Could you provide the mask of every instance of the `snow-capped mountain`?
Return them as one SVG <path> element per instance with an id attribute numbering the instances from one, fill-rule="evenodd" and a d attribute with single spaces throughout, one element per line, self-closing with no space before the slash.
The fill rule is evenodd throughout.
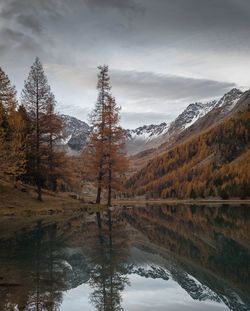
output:
<path id="1" fill-rule="evenodd" d="M 221 99 L 211 101 L 207 103 L 201 103 L 199 102 L 190 104 L 171 124 L 169 130 L 170 136 L 174 131 L 175 134 L 180 132 L 194 124 L 196 121 L 204 116 L 214 109 L 218 108 L 222 108 L 220 113 L 224 115 L 232 110 L 240 98 L 243 94 L 243 92 L 235 88 L 226 93 Z"/>
<path id="2" fill-rule="evenodd" d="M 234 88 L 223 96 L 222 98 L 205 103 L 198 102 L 189 104 L 186 109 L 173 121 L 169 124 L 164 123 L 157 125 L 153 125 L 140 127 L 134 130 L 128 131 L 128 135 L 127 148 L 128 154 L 133 155 L 140 152 L 153 148 L 157 148 L 162 144 L 168 142 L 173 141 L 176 137 L 196 123 L 212 111 L 216 111 L 217 118 L 222 118 L 228 114 L 235 106 L 244 93 L 236 88 Z M 210 120 L 210 126 L 213 121 L 214 120 Z"/>
<path id="3" fill-rule="evenodd" d="M 231 114 L 235 112 L 235 110 L 243 108 L 242 105 L 245 105 L 244 97 L 248 92 L 243 93 L 243 92 L 239 90 L 234 88 L 223 96 L 223 97 L 217 100 L 213 108 L 208 112 L 196 120 L 192 125 L 188 127 L 186 131 L 180 131 L 178 139 L 182 140 L 193 134 L 198 133 L 205 130 L 214 125 L 224 120 L 224 118 Z"/>
<path id="4" fill-rule="evenodd" d="M 158 125 L 145 125 L 132 130 L 126 130 L 127 139 L 126 146 L 126 147 L 128 154 L 132 155 L 148 149 L 154 148 L 160 145 L 161 143 L 161 139 L 165 133 L 167 133 L 169 126 L 170 125 L 164 122 Z"/>
<path id="5" fill-rule="evenodd" d="M 221 99 L 217 101 L 215 108 L 223 107 L 223 110 L 221 111 L 226 112 L 231 111 L 235 106 L 238 101 L 243 94 L 243 92 L 238 89 L 234 88 L 230 91 L 231 92 L 226 93 Z"/>
<path id="6" fill-rule="evenodd" d="M 86 144 L 91 129 L 89 125 L 86 123 L 74 117 L 66 115 L 61 115 L 64 125 L 64 138 L 62 142 L 62 145 L 64 145 L 68 147 L 70 152 L 71 151 L 80 151 Z"/>
<path id="7" fill-rule="evenodd" d="M 141 136 L 140 137 L 146 140 L 149 140 L 154 138 L 167 132 L 169 125 L 166 123 L 164 122 L 158 125 L 150 124 L 152 125 L 145 125 L 132 130 L 127 130 L 127 134 L 129 139 L 134 139 L 132 138 Z"/>
<path id="8" fill-rule="evenodd" d="M 130 129 L 126 130 L 127 141 L 126 142 L 126 149 L 129 155 L 134 155 L 143 151 L 158 147 L 164 143 L 172 141 L 179 135 L 187 129 L 192 127 L 194 125 L 201 123 L 202 119 L 208 116 L 210 112 L 216 116 L 209 119 L 207 123 L 209 126 L 213 122 L 226 116 L 236 105 L 239 100 L 242 96 L 243 92 L 235 88 L 234 88 L 223 96 L 222 98 L 205 103 L 197 102 L 189 104 L 185 110 L 174 120 L 170 123 L 163 123 L 156 125 L 152 124 L 139 127 L 135 129 Z M 91 130 L 90 125 L 71 116 L 61 115 L 65 125 L 65 138 L 63 141 L 63 145 L 67 146 L 70 152 L 78 152 L 85 146 Z"/>
<path id="9" fill-rule="evenodd" d="M 171 124 L 169 130 L 169 135 L 176 134 L 191 126 L 193 124 L 200 118 L 202 117 L 210 111 L 217 105 L 217 101 L 216 100 L 206 103 L 204 103 L 198 102 L 190 104 Z"/>

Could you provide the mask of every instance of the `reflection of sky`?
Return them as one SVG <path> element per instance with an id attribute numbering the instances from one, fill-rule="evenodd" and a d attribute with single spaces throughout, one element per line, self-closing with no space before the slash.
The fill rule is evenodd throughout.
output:
<path id="1" fill-rule="evenodd" d="M 171 279 L 167 281 L 160 279 L 149 279 L 133 274 L 129 276 L 130 286 L 126 286 L 125 290 L 122 293 L 122 307 L 126 310 L 132 311 L 153 310 L 161 311 L 165 310 L 176 311 L 194 311 L 218 311 L 229 310 L 225 305 L 210 301 L 202 301 L 193 300 L 184 289 L 181 288 L 176 282 Z M 84 284 L 74 289 L 67 291 L 64 295 L 64 299 L 61 308 L 62 311 L 76 311 L 89 310 L 87 311 L 95 310 L 93 306 L 89 302 L 89 296 L 91 292 L 91 288 L 87 285 Z"/>
<path id="2" fill-rule="evenodd" d="M 63 302 L 60 309 L 62 311 L 78 311 L 89 310 L 87 311 L 95 310 L 93 306 L 89 303 L 89 296 L 91 292 L 91 288 L 88 285 L 84 284 L 79 286 L 64 293 L 63 300 Z"/>

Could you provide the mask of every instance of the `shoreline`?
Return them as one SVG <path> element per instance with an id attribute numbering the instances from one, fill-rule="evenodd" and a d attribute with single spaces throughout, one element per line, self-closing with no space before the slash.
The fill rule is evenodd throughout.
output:
<path id="1" fill-rule="evenodd" d="M 175 204 L 173 205 L 182 204 L 202 205 L 211 204 L 221 204 L 225 205 L 232 204 L 239 204 L 250 205 L 250 199 L 227 199 L 229 200 L 221 199 L 199 199 L 195 200 L 191 199 L 182 199 L 184 200 L 178 199 L 172 199 L 174 200 L 166 199 L 157 199 L 151 200 L 139 199 L 136 199 L 132 200 L 113 200 L 113 205 L 124 204 L 122 205 L 133 204 L 137 205 L 160 204 Z"/>
<path id="2" fill-rule="evenodd" d="M 86 203 L 86 201 L 73 198 L 75 196 L 70 193 L 51 193 L 48 191 L 44 191 L 43 194 L 44 201 L 40 202 L 36 200 L 36 194 L 35 189 L 28 187 L 25 193 L 21 191 L 22 189 L 15 188 L 9 183 L 0 180 L 0 216 L 40 216 L 57 214 L 74 213 L 82 212 L 84 210 L 88 210 L 92 212 L 101 210 L 107 207 L 105 200 L 99 204 L 89 203 L 92 201 L 90 197 Z M 246 199 L 232 198 L 227 200 L 218 198 L 196 199 L 149 199 L 147 200 L 141 197 L 142 198 L 128 199 L 114 199 L 112 203 L 112 207 L 119 206 L 125 206 L 129 207 L 133 206 L 158 205 L 162 204 L 171 205 L 185 204 L 188 205 L 241 205 L 250 206 L 250 199 Z"/>

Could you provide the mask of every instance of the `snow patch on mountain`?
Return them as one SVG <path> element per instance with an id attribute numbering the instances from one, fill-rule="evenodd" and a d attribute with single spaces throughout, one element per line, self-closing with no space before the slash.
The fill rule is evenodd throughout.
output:
<path id="1" fill-rule="evenodd" d="M 178 122 L 179 120 L 181 125 L 182 123 L 182 129 L 185 129 L 189 127 L 193 124 L 200 118 L 202 117 L 210 111 L 216 106 L 217 101 L 215 100 L 204 104 L 202 103 L 195 103 L 191 104 L 185 109 L 183 113 L 179 115 L 175 121 Z"/>
<path id="2" fill-rule="evenodd" d="M 61 142 L 62 145 L 69 147 L 70 150 L 77 151 L 77 152 L 81 150 L 86 144 L 91 130 L 90 126 L 86 123 L 74 117 L 66 115 L 61 115 L 64 125 L 64 137 Z"/>
<path id="3" fill-rule="evenodd" d="M 234 88 L 229 92 L 224 95 L 221 99 L 217 101 L 216 108 L 222 107 L 223 108 L 222 111 L 223 113 L 227 113 L 231 111 L 235 106 L 243 94 L 243 92 L 238 89 Z"/>
<path id="4" fill-rule="evenodd" d="M 234 88 L 219 99 L 204 103 L 198 102 L 192 103 L 174 120 L 170 123 L 163 122 L 163 123 L 156 125 L 154 124 L 141 126 L 135 129 L 126 130 L 127 141 L 126 142 L 126 149 L 129 155 L 133 155 L 140 152 L 153 148 L 157 148 L 162 144 L 172 139 L 191 126 L 213 109 L 219 109 L 222 116 L 228 114 L 235 106 L 243 94 L 243 92 L 235 88 Z M 64 138 L 60 143 L 67 148 L 69 152 L 79 152 L 87 143 L 91 128 L 88 124 L 73 117 L 66 115 L 62 115 L 62 118 L 65 125 Z"/>
<path id="5" fill-rule="evenodd" d="M 188 128 L 192 126 L 196 122 L 207 114 L 214 109 L 221 108 L 222 115 L 228 114 L 235 106 L 243 94 L 243 92 L 235 88 L 234 88 L 223 96 L 222 98 L 204 103 L 198 102 L 192 103 L 173 121 L 169 124 L 165 123 L 162 123 L 158 125 L 152 125 L 140 127 L 134 130 L 128 130 L 127 133 L 128 134 L 127 149 L 128 153 L 132 155 L 143 151 L 152 148 L 157 148 L 162 143 L 172 139 Z"/>
<path id="6" fill-rule="evenodd" d="M 159 136 L 160 135 L 162 135 L 167 132 L 169 126 L 170 125 L 164 122 L 158 125 L 152 125 L 154 124 L 149 125 L 145 125 L 141 127 L 139 127 L 133 130 L 128 130 L 126 131 L 128 139 L 141 139 L 147 141 L 151 140 Z"/>

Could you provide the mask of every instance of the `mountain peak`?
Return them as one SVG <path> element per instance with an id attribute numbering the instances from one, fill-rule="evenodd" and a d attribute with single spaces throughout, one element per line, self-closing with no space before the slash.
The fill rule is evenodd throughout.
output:
<path id="1" fill-rule="evenodd" d="M 167 130 L 169 126 L 166 122 L 162 122 L 161 124 L 156 125 L 154 124 L 141 126 L 135 129 L 126 131 L 127 133 L 128 138 L 132 139 L 133 138 L 137 137 L 137 139 L 145 139 L 149 140 L 154 138 L 155 137 L 165 133 Z"/>
<path id="2" fill-rule="evenodd" d="M 200 118 L 202 117 L 215 107 L 215 106 L 217 102 L 216 100 L 205 103 L 197 102 L 189 104 L 185 110 L 172 122 L 169 131 L 172 136 L 173 133 L 177 134 L 181 131 L 190 126 L 194 123 Z"/>
<path id="3" fill-rule="evenodd" d="M 181 132 L 190 127 L 199 119 L 205 116 L 209 112 L 215 108 L 216 109 L 215 114 L 222 118 L 232 110 L 243 94 L 243 92 L 236 88 L 233 88 L 218 100 L 214 100 L 206 103 L 196 102 L 189 104 L 186 108 L 174 121 L 169 124 L 165 122 L 158 124 L 153 124 L 141 126 L 135 129 L 130 130 L 126 130 L 127 141 L 126 144 L 127 150 L 130 155 L 138 153 L 145 150 L 159 147 L 162 144 L 178 136 Z M 86 145 L 91 128 L 88 124 L 74 117 L 66 115 L 61 115 L 65 125 L 65 135 L 66 139 L 64 139 L 63 144 L 69 146 L 71 150 L 78 152 Z"/>
<path id="4" fill-rule="evenodd" d="M 243 94 L 244 93 L 240 90 L 236 88 L 233 88 L 228 92 L 220 99 L 218 101 L 216 105 L 216 107 L 223 107 L 223 111 L 226 112 L 232 110 L 232 109 Z"/>
<path id="5" fill-rule="evenodd" d="M 231 94 L 229 93 L 234 94 L 241 94 L 242 96 L 243 93 L 240 89 L 236 88 L 231 89 L 229 92 L 225 93 L 227 94 Z"/>
<path id="6" fill-rule="evenodd" d="M 67 115 L 62 114 L 61 117 L 65 125 L 65 127 L 64 134 L 65 138 L 63 142 L 63 145 L 68 145 L 72 150 L 76 151 L 80 151 L 86 144 L 90 131 L 90 127 L 87 123 L 80 120 L 74 117 Z"/>

